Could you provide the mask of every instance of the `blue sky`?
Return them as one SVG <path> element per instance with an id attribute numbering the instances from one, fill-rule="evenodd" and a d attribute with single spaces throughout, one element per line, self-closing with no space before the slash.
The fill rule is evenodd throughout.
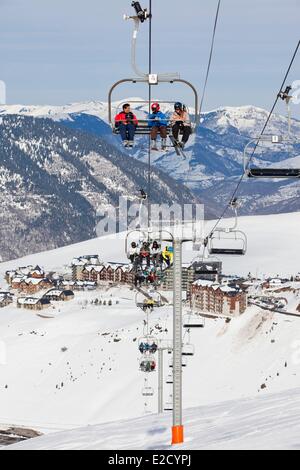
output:
<path id="1" fill-rule="evenodd" d="M 122 20 L 122 14 L 132 12 L 130 0 L 0 0 L 0 80 L 7 82 L 7 103 L 42 104 L 60 104 L 91 99 L 107 100 L 107 91 L 112 83 L 131 74 L 130 55 L 131 24 Z M 248 2 L 237 0 L 223 0 L 216 43 L 216 50 L 204 109 L 208 110 L 220 106 L 250 104 L 270 108 L 294 49 L 300 37 L 300 0 L 252 0 Z M 217 0 L 206 1 L 202 0 L 153 0 L 153 40 L 154 72 L 179 71 L 182 77 L 193 82 L 200 91 L 203 85 Z M 156 92 L 159 98 L 189 100 L 190 95 L 183 90 L 164 88 Z M 139 64 L 146 64 L 147 26 L 142 26 L 139 48 Z M 142 95 L 144 91 L 133 87 L 123 89 L 116 97 Z M 290 82 L 300 78 L 300 53 L 291 74 Z M 293 111 L 300 117 L 299 104 Z M 149 0 L 141 0 L 142 5 L 147 6 Z"/>

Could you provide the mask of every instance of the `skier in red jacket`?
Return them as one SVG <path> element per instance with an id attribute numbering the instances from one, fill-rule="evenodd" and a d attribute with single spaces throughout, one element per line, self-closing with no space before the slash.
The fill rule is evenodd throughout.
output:
<path id="1" fill-rule="evenodd" d="M 134 144 L 134 139 L 136 128 L 138 124 L 138 121 L 135 115 L 131 112 L 130 105 L 127 103 L 123 105 L 123 111 L 115 117 L 115 125 L 119 128 L 121 137 L 125 148 L 132 148 Z"/>

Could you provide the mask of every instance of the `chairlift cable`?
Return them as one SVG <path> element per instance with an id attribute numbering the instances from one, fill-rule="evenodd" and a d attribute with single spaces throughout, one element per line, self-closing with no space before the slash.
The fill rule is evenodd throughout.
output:
<path id="1" fill-rule="evenodd" d="M 152 72 L 152 0 L 149 0 L 149 116 L 151 112 L 152 87 L 151 89 L 150 79 L 150 76 Z M 148 231 L 150 230 L 150 226 L 151 222 L 150 218 L 151 198 L 150 199 L 151 189 L 151 136 L 149 133 L 148 150 Z"/>
<path id="2" fill-rule="evenodd" d="M 294 62 L 300 47 L 300 39 L 296 48 L 290 63 L 279 91 L 276 97 L 276 99 L 273 105 L 261 132 L 258 138 L 255 146 L 249 158 L 245 171 L 244 170 L 232 195 L 222 214 L 217 221 L 213 228 L 210 232 L 207 238 L 211 237 L 213 233 L 225 216 L 228 209 L 231 205 L 232 200 L 237 196 L 240 187 L 243 181 L 252 160 L 258 147 L 262 137 L 264 134 L 272 116 L 276 107 L 282 91 L 286 82 Z"/>
<path id="3" fill-rule="evenodd" d="M 201 119 L 201 113 L 206 93 L 206 90 L 208 82 L 210 71 L 213 56 L 214 50 L 215 40 L 218 23 L 219 16 L 221 4 L 221 0 L 218 1 L 218 2 L 213 32 L 211 46 L 210 53 L 207 70 L 205 82 L 203 90 L 202 98 L 201 100 L 199 112 L 199 116 Z"/>

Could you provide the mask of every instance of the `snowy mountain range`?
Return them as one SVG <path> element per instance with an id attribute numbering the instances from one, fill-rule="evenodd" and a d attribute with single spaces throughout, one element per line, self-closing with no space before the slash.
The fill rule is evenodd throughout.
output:
<path id="1" fill-rule="evenodd" d="M 4 261 L 30 253 L 57 247 L 91 238 L 95 235 L 95 228 L 97 223 L 96 212 L 98 207 L 112 204 L 117 208 L 120 195 L 126 197 L 133 202 L 138 202 L 139 188 L 147 188 L 147 165 L 130 157 L 120 148 L 111 145 L 105 136 L 100 137 L 76 129 L 76 122 L 72 120 L 72 126 L 68 127 L 55 119 L 36 118 L 21 110 L 19 114 L 11 113 L 0 117 L 0 177 L 1 197 L 0 255 Z M 152 183 L 152 203 L 189 202 L 196 199 L 185 187 L 157 169 L 153 172 Z M 100 126 L 108 126 L 97 118 Z"/>
<path id="2" fill-rule="evenodd" d="M 260 134 L 268 114 L 266 110 L 252 106 L 224 107 L 202 114 L 202 123 L 186 148 L 187 162 L 173 152 L 159 153 L 152 156 L 154 166 L 162 170 L 181 182 L 189 186 L 206 205 L 210 213 L 221 213 L 225 202 L 229 199 L 236 184 L 242 173 L 244 148 L 250 139 Z M 99 136 L 120 150 L 120 139 L 112 135 L 110 127 L 107 122 L 108 104 L 103 102 L 89 102 L 58 106 L 1 106 L 0 116 L 10 114 L 39 117 L 47 117 L 73 128 Z M 256 180 L 248 181 L 244 180 L 240 190 L 241 214 L 258 214 L 287 212 L 300 210 L 300 192 L 298 180 Z M 266 146 L 257 152 L 253 162 L 257 164 L 261 163 L 265 166 L 282 166 L 297 167 L 299 163 L 300 143 L 287 146 Z M 287 134 L 287 118 L 274 113 L 267 130 L 267 134 Z M 140 136 L 133 156 L 144 163 L 147 159 L 146 139 Z M 144 117 L 148 107 L 138 103 L 132 104 L 138 117 Z M 113 112 L 117 112 L 124 101 L 132 102 L 141 100 L 141 98 L 130 98 L 113 103 Z M 300 122 L 292 119 L 292 134 L 296 139 L 300 134 Z M 164 105 L 162 110 L 170 114 L 172 105 Z"/>

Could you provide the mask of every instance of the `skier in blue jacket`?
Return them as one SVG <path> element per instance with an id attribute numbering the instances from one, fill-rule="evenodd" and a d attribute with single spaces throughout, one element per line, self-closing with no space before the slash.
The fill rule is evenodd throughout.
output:
<path id="1" fill-rule="evenodd" d="M 152 150 L 158 150 L 157 145 L 157 137 L 159 133 L 162 141 L 162 150 L 166 150 L 167 132 L 168 120 L 165 114 L 160 111 L 160 107 L 159 103 L 153 103 L 151 107 L 152 111 L 148 118 L 149 120 L 149 127 L 151 127 L 151 137 L 152 147 L 151 145 Z"/>

